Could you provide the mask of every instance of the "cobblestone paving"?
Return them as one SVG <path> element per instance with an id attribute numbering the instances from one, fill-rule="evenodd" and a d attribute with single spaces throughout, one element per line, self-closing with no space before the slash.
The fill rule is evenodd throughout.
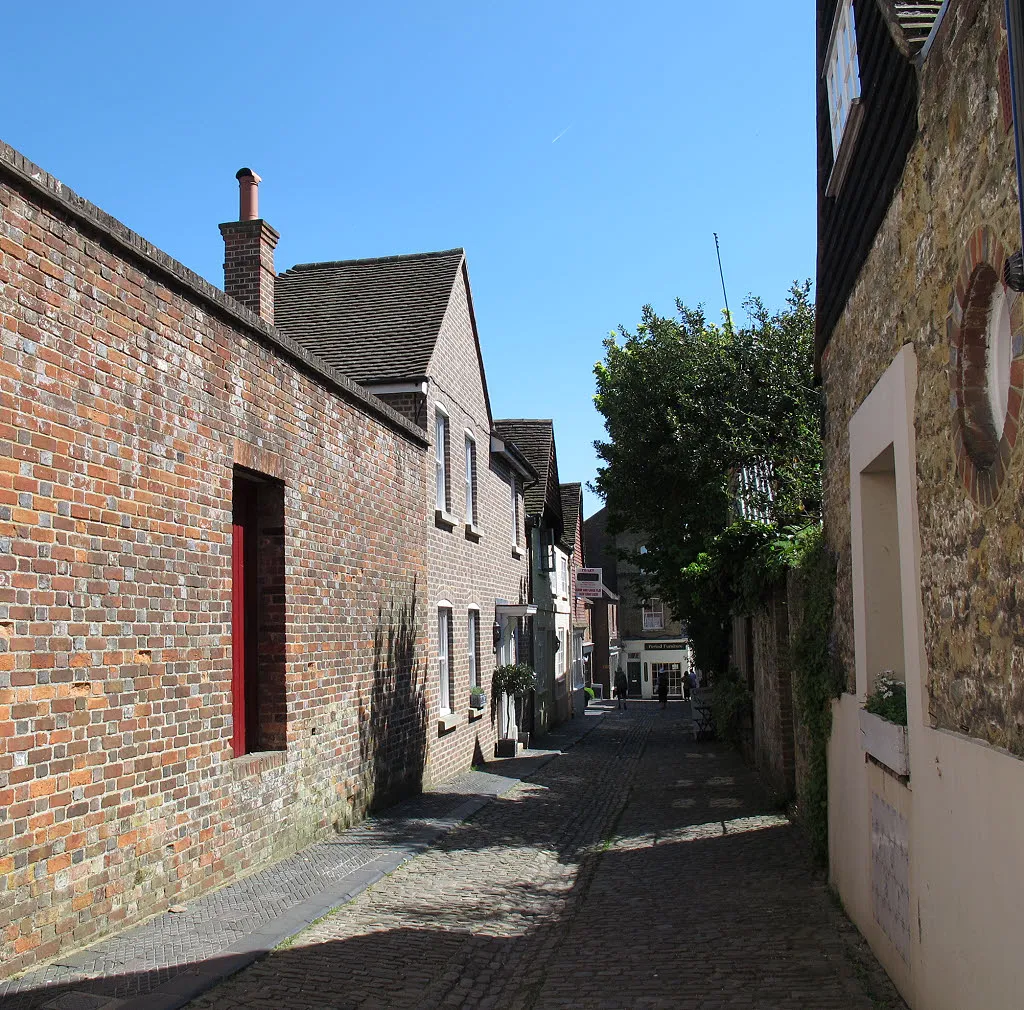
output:
<path id="1" fill-rule="evenodd" d="M 377 860 L 394 864 L 416 852 L 469 801 L 501 793 L 561 746 L 570 746 L 592 727 L 592 718 L 574 720 L 542 740 L 542 749 L 526 752 L 528 757 L 489 764 L 498 774 L 487 771 L 469 771 L 437 790 L 404 802 L 333 839 L 308 846 L 299 853 L 214 892 L 189 902 L 185 914 L 167 913 L 88 948 L 67 954 L 16 979 L 0 980 L 0 1010 L 42 1010 L 57 1005 L 71 1010 L 114 1009 L 107 1006 L 112 998 L 140 997 L 140 1005 L 149 1007 L 147 994 L 160 990 L 197 965 L 222 963 L 234 944 L 271 927 L 303 901 L 315 902 L 316 897 Z"/>
<path id="2" fill-rule="evenodd" d="M 664 711 L 637 702 L 609 716 L 580 744 L 492 803 L 433 847 L 266 958 L 189 1004 L 190 1010 L 265 1008 L 304 1010 L 376 1010 L 386 1008 L 490 1008 L 526 1010 L 646 1008 L 874 1010 L 904 1006 L 857 933 L 834 906 L 791 825 L 769 809 L 754 779 L 732 754 L 715 745 L 694 743 L 681 704 Z"/>

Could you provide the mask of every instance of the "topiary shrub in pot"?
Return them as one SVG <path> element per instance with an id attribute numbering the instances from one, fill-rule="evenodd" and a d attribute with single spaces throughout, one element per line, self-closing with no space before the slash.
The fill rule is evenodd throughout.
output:
<path id="1" fill-rule="evenodd" d="M 499 665 L 493 674 L 492 689 L 496 698 L 504 694 L 507 707 L 504 733 L 507 734 L 497 744 L 498 756 L 515 756 L 518 741 L 507 736 L 508 730 L 513 721 L 514 713 L 513 707 L 516 701 L 523 699 L 535 685 L 535 675 L 533 669 L 525 663 Z"/>

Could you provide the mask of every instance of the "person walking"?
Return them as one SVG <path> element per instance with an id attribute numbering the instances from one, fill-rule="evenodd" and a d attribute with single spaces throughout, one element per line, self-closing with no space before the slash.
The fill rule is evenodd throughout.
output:
<path id="1" fill-rule="evenodd" d="M 658 695 L 662 710 L 666 709 L 669 689 L 668 673 L 662 672 L 659 677 L 658 688 Z"/>
<path id="2" fill-rule="evenodd" d="M 622 709 L 626 709 L 626 700 L 628 689 L 626 675 L 620 668 L 616 674 L 615 681 L 614 694 L 618 701 L 618 708 Z"/>

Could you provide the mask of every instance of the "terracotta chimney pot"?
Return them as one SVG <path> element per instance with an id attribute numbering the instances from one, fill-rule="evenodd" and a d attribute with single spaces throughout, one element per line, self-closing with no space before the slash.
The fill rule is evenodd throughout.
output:
<path id="1" fill-rule="evenodd" d="M 236 174 L 240 188 L 240 204 L 239 221 L 259 220 L 258 205 L 258 187 L 262 178 L 248 168 L 242 168 Z"/>

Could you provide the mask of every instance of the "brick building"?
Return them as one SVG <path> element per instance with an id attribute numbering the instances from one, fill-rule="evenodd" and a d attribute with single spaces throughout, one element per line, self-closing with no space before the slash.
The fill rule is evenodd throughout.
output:
<path id="1" fill-rule="evenodd" d="M 630 696 L 650 698 L 656 694 L 658 678 L 663 675 L 668 677 L 670 697 L 683 697 L 683 677 L 691 670 L 691 652 L 685 629 L 661 599 L 646 592 L 644 574 L 631 558 L 646 552 L 642 536 L 631 532 L 611 533 L 608 529 L 607 509 L 603 508 L 585 521 L 585 547 L 591 566 L 602 568 L 604 584 L 611 594 L 604 606 L 614 605 L 619 641 L 618 665 L 609 664 L 609 678 L 613 687 L 615 674 L 620 669 L 626 672 Z M 609 650 L 613 649 L 614 636 L 609 628 Z M 608 614 L 602 617 L 602 628 L 608 625 Z"/>
<path id="2" fill-rule="evenodd" d="M 273 269 L 277 232 L 257 215 L 257 175 L 240 171 L 241 219 L 223 224 L 226 295 L 0 144 L 0 812 L 0 963 L 8 974 L 192 896 L 360 818 L 369 807 L 467 766 L 477 748 L 489 757 L 497 717 L 492 707 L 471 721 L 467 695 L 473 675 L 485 686 L 494 661 L 492 630 L 496 618 L 505 650 L 527 605 L 523 488 L 536 474 L 514 444 L 492 436 L 487 395 L 462 252 L 386 261 L 423 269 L 430 291 L 389 286 L 381 260 L 364 292 L 382 323 L 402 290 L 425 368 L 420 376 L 395 375 L 395 383 L 422 382 L 416 394 L 351 378 L 317 345 L 326 306 L 363 311 L 359 298 L 332 299 L 323 285 L 298 309 Z M 447 411 L 443 456 L 435 452 L 440 411 Z M 447 643 L 437 636 L 447 609 Z"/>
<path id="3" fill-rule="evenodd" d="M 587 567 L 602 571 L 601 595 L 591 599 L 591 620 L 593 647 L 590 673 L 593 686 L 599 687 L 604 698 L 612 698 L 615 676 L 621 666 L 620 657 L 621 643 L 618 626 L 618 613 L 619 595 L 609 586 L 605 576 L 605 565 L 609 566 L 608 576 L 614 583 L 616 575 L 607 532 L 607 509 L 603 508 L 582 523 L 582 535 Z"/>
<path id="4" fill-rule="evenodd" d="M 582 530 L 582 483 L 569 483 L 560 485 L 563 521 L 563 534 L 561 545 L 568 553 L 568 593 L 571 627 L 571 652 L 566 657 L 569 681 L 569 715 L 577 715 L 587 706 L 584 689 L 590 682 L 590 665 L 593 646 L 591 620 L 591 602 L 585 597 L 577 594 L 577 569 L 585 566 Z"/>
<path id="5" fill-rule="evenodd" d="M 1022 309 L 1020 167 L 1015 160 L 1024 131 L 1024 103 L 1010 84 L 1024 82 L 1024 12 L 1018 0 L 969 0 L 914 4 L 860 0 L 818 0 L 817 9 L 818 201 L 817 350 L 825 397 L 825 532 L 838 564 L 833 648 L 845 685 L 834 705 L 829 753 L 829 840 L 831 879 L 848 911 L 912 1007 L 934 1009 L 1020 1006 L 1024 980 L 1018 940 L 1024 933 L 1024 681 L 1024 579 L 1020 569 L 1022 469 L 1019 430 L 1024 383 L 1024 313 Z M 885 671 L 905 684 L 908 723 L 904 728 L 864 710 L 865 699 Z"/>
<path id="6" fill-rule="evenodd" d="M 570 597 L 570 552 L 564 541 L 564 524 L 553 425 L 551 419 L 505 419 L 494 422 L 498 436 L 517 445 L 538 475 L 538 479 L 526 488 L 524 502 L 530 575 L 528 591 L 529 601 L 536 609 L 528 627 L 532 661 L 536 676 L 536 689 L 529 708 L 530 732 L 541 733 L 569 717 L 570 711 L 570 683 L 572 624 Z"/>
<path id="7" fill-rule="evenodd" d="M 524 621 L 536 609 L 529 605 L 529 564 L 525 543 L 523 488 L 538 476 L 511 440 L 495 437 L 465 255 L 458 249 L 435 253 L 299 265 L 282 274 L 277 281 L 276 308 L 279 326 L 297 341 L 390 404 L 420 429 L 430 444 L 423 470 L 424 494 L 413 504 L 425 537 L 426 580 L 423 601 L 433 663 L 426 686 L 427 778 L 436 782 L 492 753 L 506 706 L 493 697 L 485 709 L 470 708 L 469 689 L 477 685 L 489 691 L 496 660 L 515 661 Z"/>

